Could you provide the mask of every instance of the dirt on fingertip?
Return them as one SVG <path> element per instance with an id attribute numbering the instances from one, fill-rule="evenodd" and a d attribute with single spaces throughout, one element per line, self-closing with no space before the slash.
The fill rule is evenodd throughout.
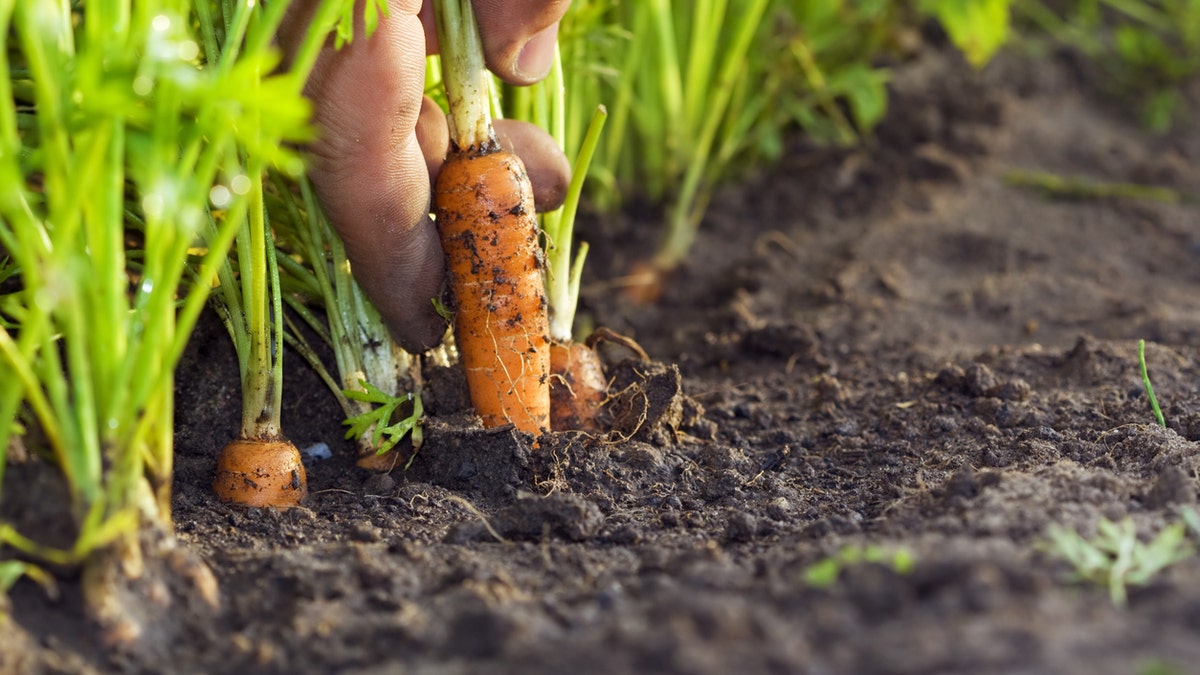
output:
<path id="1" fill-rule="evenodd" d="M 408 467 L 381 474 L 358 468 L 335 401 L 311 371 L 289 353 L 283 428 L 300 449 L 326 442 L 333 457 L 308 461 L 308 501 L 291 511 L 249 510 L 217 503 L 210 490 L 217 452 L 236 432 L 240 402 L 236 364 L 220 323 L 209 317 L 188 347 L 177 396 L 175 537 L 216 575 L 221 605 L 208 614 L 179 602 L 186 630 L 114 653 L 82 618 L 79 580 L 63 578 L 57 601 L 28 579 L 15 584 L 0 639 L 0 669 L 12 672 L 349 673 L 1186 673 L 1200 670 L 1200 557 L 1190 555 L 1128 587 L 1123 605 L 1110 584 L 1083 580 L 1049 543 L 1052 526 L 1093 538 L 1106 521 L 1131 524 L 1143 544 L 1185 520 L 1200 496 L 1200 214 L 1193 194 L 1200 182 L 1200 126 L 1193 122 L 1165 136 L 1150 135 L 1065 60 L 1007 55 L 977 72 L 951 53 L 928 46 L 892 75 L 888 118 L 862 148 L 839 151 L 796 140 L 777 166 L 744 168 L 742 181 L 717 191 L 690 258 L 670 277 L 659 303 L 627 301 L 616 281 L 655 244 L 663 214 L 632 206 L 616 216 L 588 216 L 576 236 L 591 243 L 580 315 L 637 340 L 651 360 L 601 346 L 611 381 L 606 433 L 561 432 L 535 438 L 510 429 L 484 430 L 470 412 L 457 369 L 427 366 L 424 442 Z M 1014 172 L 1043 172 L 1092 182 L 1154 184 L 1187 197 L 1176 203 L 1101 197 L 1062 199 L 1013 183 Z M 1167 426 L 1157 425 L 1143 385 L 1137 348 L 1139 338 Z M 37 486 L 22 467 L 7 475 L 6 496 Z M 1196 546 L 1200 533 L 1187 528 L 1182 546 Z"/>

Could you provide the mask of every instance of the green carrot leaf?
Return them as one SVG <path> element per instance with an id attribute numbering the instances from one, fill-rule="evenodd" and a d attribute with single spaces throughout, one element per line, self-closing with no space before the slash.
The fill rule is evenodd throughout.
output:
<path id="1" fill-rule="evenodd" d="M 419 394 L 408 393 L 397 396 L 392 396 L 365 380 L 360 380 L 361 390 L 346 389 L 342 392 L 348 399 L 377 405 L 367 412 L 346 419 L 344 424 L 350 427 L 345 436 L 348 439 L 357 439 L 369 434 L 373 445 L 377 446 L 377 454 L 383 454 L 390 450 L 411 431 L 416 442 L 416 430 L 423 414 L 423 406 Z M 403 403 L 412 402 L 412 412 L 407 416 L 395 422 L 391 422 L 394 413 Z"/>

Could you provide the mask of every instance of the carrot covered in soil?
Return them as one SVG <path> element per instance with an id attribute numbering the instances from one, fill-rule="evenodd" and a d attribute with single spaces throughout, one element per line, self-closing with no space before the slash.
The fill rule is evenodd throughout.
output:
<path id="1" fill-rule="evenodd" d="M 537 435 L 550 428 L 549 322 L 533 193 L 525 167 L 517 156 L 502 149 L 497 141 L 488 110 L 488 77 L 470 0 L 439 0 L 435 5 L 449 112 L 451 150 L 433 189 L 436 220 L 447 261 L 447 273 L 453 300 L 455 337 L 466 374 L 470 399 L 486 428 L 512 424 L 516 429 Z"/>
<path id="2" fill-rule="evenodd" d="M 236 439 L 227 444 L 219 454 L 217 471 L 213 486 L 216 496 L 223 502 L 240 504 L 252 507 L 273 507 L 279 509 L 287 509 L 300 503 L 307 493 L 306 474 L 298 448 L 284 437 L 264 439 Z"/>
<path id="3" fill-rule="evenodd" d="M 584 431 L 603 431 L 601 413 L 608 398 L 609 383 L 604 371 L 604 366 L 596 347 L 599 342 L 609 342 L 624 347 L 645 363 L 651 360 L 649 356 L 635 340 L 604 327 L 596 328 L 583 343 L 554 338 L 552 326 L 551 361 L 551 421 L 553 431 L 579 430 Z"/>
<path id="4" fill-rule="evenodd" d="M 550 388 L 551 404 L 551 428 L 555 431 L 579 430 L 584 431 L 598 431 L 600 427 L 597 417 L 607 395 L 608 382 L 598 353 L 588 344 L 573 341 L 567 342 L 553 340 L 550 351 L 550 367 L 553 374 Z"/>

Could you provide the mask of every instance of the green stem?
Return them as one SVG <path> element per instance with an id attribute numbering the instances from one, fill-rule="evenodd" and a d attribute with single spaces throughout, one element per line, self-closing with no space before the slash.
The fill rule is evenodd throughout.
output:
<path id="1" fill-rule="evenodd" d="M 1103 0 L 1104 4 L 1159 31 L 1166 32 L 1172 31 L 1175 27 L 1172 22 L 1172 18 L 1165 13 L 1154 9 L 1153 4 L 1141 1 L 1119 0 Z"/>
<path id="2" fill-rule="evenodd" d="M 17 167 L 14 160 L 21 144 L 18 128 L 16 108 L 13 104 L 13 96 L 12 75 L 0 79 L 0 151 L 0 157 L 5 160 L 0 162 L 5 174 L 15 173 Z M 0 0 L 0 34 L 10 35 L 11 21 L 16 0 Z M 13 68 L 8 59 L 9 49 L 0 49 L 0 67 L 6 73 L 12 73 Z M 22 184 L 16 176 L 6 175 L 3 185 L 8 186 L 6 190 L 12 190 Z M 4 196 L 6 201 L 12 197 Z"/>
<path id="3" fill-rule="evenodd" d="M 1159 425 L 1165 428 L 1167 426 L 1158 402 L 1149 376 L 1145 358 L 1145 340 L 1143 339 L 1138 341 L 1138 356 L 1143 384 L 1156 419 Z"/>
<path id="4" fill-rule="evenodd" d="M 208 63 L 216 63 L 219 57 L 220 49 L 218 45 L 210 3 L 204 0 L 193 3 L 197 16 L 202 39 L 205 57 Z"/>
<path id="5" fill-rule="evenodd" d="M 17 239 L 24 239 L 23 233 L 32 233 L 40 229 L 40 225 L 31 215 L 23 186 L 24 181 L 18 161 L 21 145 L 15 108 L 13 104 L 12 77 L 0 78 L 0 184 L 7 187 L 0 191 L 0 210 L 15 232 L 0 226 L 0 243 L 16 261 L 27 284 L 36 284 L 37 267 L 33 257 L 37 247 L 19 244 Z M 0 349 L 14 366 L 24 364 L 27 372 L 23 383 L 16 378 L 0 383 L 0 486 L 3 482 L 7 444 L 16 424 L 16 415 L 26 389 L 38 383 L 29 366 L 32 353 L 30 346 L 38 343 L 43 332 L 37 324 L 45 324 L 46 317 L 44 312 L 31 312 L 17 318 L 22 328 L 20 338 L 25 344 L 16 343 L 1 324 L 0 331 Z M 15 0 L 0 0 L 0 34 L 9 35 Z M 0 49 L 0 70 L 11 72 L 7 49 Z M 59 426 L 51 424 L 46 429 L 55 436 L 59 434 Z M 43 396 L 42 408 L 47 412 L 50 406 Z M 61 451 L 51 438 L 51 449 L 56 452 Z M 40 396 L 41 390 L 28 395 Z"/>
<path id="6" fill-rule="evenodd" d="M 217 67 L 220 72 L 227 73 L 238 60 L 238 56 L 241 52 L 241 46 L 251 22 L 254 4 L 245 0 L 239 0 L 231 15 L 228 19 L 223 47 Z"/>
<path id="7" fill-rule="evenodd" d="M 270 285 L 269 296 L 271 313 L 269 317 L 275 319 L 270 322 L 272 330 L 270 338 L 271 362 L 270 385 L 270 398 L 269 402 L 271 423 L 276 434 L 280 434 L 283 388 L 284 324 L 279 274 L 273 237 L 269 224 L 264 222 L 266 239 L 264 243 L 267 255 L 267 267 Z"/>
<path id="8" fill-rule="evenodd" d="M 649 0 L 654 22 L 654 33 L 659 44 L 659 54 L 662 59 L 657 68 L 658 81 L 663 109 L 660 114 L 664 115 L 666 119 L 675 120 L 683 127 L 668 135 L 665 139 L 668 143 L 667 154 L 673 157 L 678 150 L 678 143 L 681 138 L 688 138 L 691 130 L 684 103 L 683 87 L 673 20 L 674 15 L 670 0 Z"/>
<path id="9" fill-rule="evenodd" d="M 96 410 L 107 442 L 116 442 L 114 431 L 124 428 L 128 407 L 128 390 L 119 379 L 129 358 L 129 350 L 136 334 L 130 324 L 127 294 L 129 260 L 126 255 L 122 228 L 113 227 L 113 223 L 121 223 L 124 216 L 123 199 L 126 174 L 124 168 L 124 148 L 127 140 L 125 125 L 114 118 L 107 125 L 107 150 L 100 174 L 103 184 L 94 197 L 95 212 L 88 217 L 88 259 L 95 266 L 88 286 L 93 297 L 88 310 L 89 317 L 82 340 L 88 348 L 87 359 L 96 366 L 96 386 L 98 391 L 109 393 L 100 397 L 103 407 Z M 86 339 L 86 335 L 97 333 L 112 337 L 111 341 Z"/>
<path id="10" fill-rule="evenodd" d="M 548 232 L 548 245 L 547 257 L 549 270 L 547 295 L 551 310 L 550 334 L 553 339 L 565 342 L 570 341 L 577 307 L 583 260 L 586 256 L 586 247 L 581 246 L 572 265 L 571 254 L 574 225 L 584 183 L 607 116 L 607 111 L 604 106 L 599 106 L 593 115 L 575 163 L 563 206 L 552 221 L 553 232 Z"/>
<path id="11" fill-rule="evenodd" d="M 277 257 L 277 262 L 282 272 L 287 274 L 288 280 L 281 280 L 281 286 L 286 302 L 289 294 L 298 294 L 312 296 L 321 296 L 321 289 L 312 271 L 301 262 L 293 259 L 287 255 Z"/>
<path id="12" fill-rule="evenodd" d="M 685 117 L 690 120 L 702 116 L 707 104 L 704 97 L 710 90 L 717 53 L 715 46 L 720 44 L 720 34 L 723 21 L 728 12 L 728 0 L 694 0 L 692 15 L 691 32 L 684 89 L 684 103 Z"/>
<path id="13" fill-rule="evenodd" d="M 354 309 L 353 297 L 356 286 L 342 239 L 330 231 L 329 223 L 319 218 L 313 225 L 319 229 L 320 241 L 325 241 L 329 249 L 332 266 L 331 275 L 332 293 L 326 305 L 336 309 L 336 321 L 331 321 L 331 336 L 335 344 L 338 368 L 346 388 L 357 388 L 357 378 L 355 374 L 362 369 L 362 339 L 356 330 L 358 324 Z M 306 199 L 312 198 L 311 193 Z"/>
<path id="14" fill-rule="evenodd" d="M 280 411 L 275 402 L 280 396 L 281 383 L 277 377 L 277 362 L 281 357 L 272 339 L 270 281 L 273 275 L 270 265 L 267 224 L 264 213 L 262 176 L 264 167 L 253 161 L 248 168 L 249 178 L 251 182 L 245 238 L 239 237 L 239 274 L 242 292 L 242 307 L 246 317 L 246 328 L 248 332 L 248 351 L 243 357 L 243 383 L 242 438 L 274 438 L 280 436 Z"/>
<path id="15" fill-rule="evenodd" d="M 328 343 L 334 352 L 336 366 L 343 385 L 334 389 L 334 395 L 341 397 L 342 388 L 351 389 L 358 388 L 358 374 L 364 370 L 363 341 L 356 333 L 357 322 L 354 295 L 361 292 L 353 280 L 351 268 L 345 253 L 344 243 L 333 231 L 320 209 L 310 182 L 306 180 L 301 182 L 301 195 L 307 216 L 302 237 L 309 255 L 328 316 Z M 372 326 L 374 334 L 390 342 L 390 337 L 382 327 L 381 320 Z M 387 386 L 381 381 L 378 386 Z"/>
<path id="16" fill-rule="evenodd" d="M 604 164 L 615 168 L 623 159 L 622 149 L 627 140 L 625 130 L 635 104 L 636 74 L 644 58 L 649 40 L 631 39 L 626 58 L 621 67 L 622 76 L 618 78 L 611 107 L 611 117 L 609 138 L 605 147 Z M 642 4 L 636 4 L 634 8 L 631 31 L 635 37 L 644 34 L 647 12 Z M 639 159 L 653 164 L 646 167 L 648 173 L 655 173 L 663 164 L 660 152 L 644 152 Z M 653 165 L 656 157 L 658 159 L 657 166 Z M 614 189 L 613 194 L 620 194 Z"/>
<path id="17" fill-rule="evenodd" d="M 327 325 L 321 321 L 313 311 L 300 299 L 292 295 L 284 295 L 283 298 L 288 307 L 295 312 L 308 327 L 316 333 L 319 338 L 329 344 L 331 340 L 330 333 Z M 290 318 L 285 315 L 289 327 L 294 334 L 296 331 Z"/>
<path id="18" fill-rule="evenodd" d="M 24 553 L 29 556 L 42 560 L 53 565 L 69 566 L 78 562 L 79 558 L 74 551 L 67 551 L 42 545 L 23 535 L 6 523 L 0 523 L 0 542 Z"/>
<path id="19" fill-rule="evenodd" d="M 320 358 L 291 319 L 285 315 L 283 320 L 291 330 L 284 334 L 284 339 L 309 365 L 330 390 L 341 408 L 345 417 L 350 417 L 364 411 L 353 409 L 350 402 L 342 392 L 340 387 L 329 372 Z"/>
<path id="20" fill-rule="evenodd" d="M 283 315 L 290 330 L 284 337 L 313 368 L 329 388 L 348 418 L 370 411 L 370 404 L 347 398 L 343 391 L 364 391 L 360 381 L 364 379 L 390 395 L 395 395 L 398 385 L 397 374 L 405 355 L 393 342 L 376 310 L 369 303 L 353 279 L 342 241 L 334 232 L 318 206 L 309 180 L 299 181 L 299 196 L 277 176 L 276 185 L 294 229 L 288 234 L 298 242 L 309 267 L 290 261 L 287 256 L 278 257 L 288 274 L 298 279 L 320 297 L 326 310 L 326 319 L 322 321 L 297 298 L 284 297 L 290 308 L 333 349 L 340 383 L 331 375 L 290 317 Z"/>
<path id="21" fill-rule="evenodd" d="M 58 423 L 54 405 L 46 396 L 42 389 L 38 375 L 31 366 L 28 356 L 24 355 L 17 343 L 4 328 L 0 327 L 0 354 L 12 369 L 12 374 L 21 384 L 21 388 L 16 388 L 19 393 L 22 387 L 31 409 L 41 424 L 47 437 L 48 443 L 59 464 L 63 469 L 69 485 L 78 485 L 73 470 L 73 464 L 65 454 L 67 445 L 61 434 L 61 427 Z"/>
<path id="22" fill-rule="evenodd" d="M 800 65 L 810 90 L 812 91 L 820 108 L 833 124 L 839 136 L 838 142 L 848 146 L 858 140 L 853 126 L 842 111 L 835 97 L 829 92 L 826 79 L 815 57 L 803 37 L 798 37 L 790 42 L 792 52 Z"/>
<path id="23" fill-rule="evenodd" d="M 470 0 L 437 0 L 434 4 L 438 36 L 442 62 L 442 74 L 449 106 L 448 120 L 452 144 L 462 152 L 474 146 L 478 152 L 496 145 L 496 140 L 491 123 L 489 90 L 490 78 L 484 62 L 481 41 Z"/>
<path id="24" fill-rule="evenodd" d="M 1127 199 L 1171 204 L 1192 203 L 1197 201 L 1194 195 L 1186 195 L 1174 190 L 1157 186 L 1131 183 L 1092 181 L 1086 179 L 1069 177 L 1041 171 L 1012 170 L 1004 174 L 1003 178 L 1008 184 L 1020 187 L 1029 187 L 1042 191 L 1048 196 L 1066 199 Z"/>
<path id="25" fill-rule="evenodd" d="M 769 0 L 752 0 L 750 6 L 743 11 L 735 30 L 735 37 L 724 57 L 717 80 L 710 89 L 714 94 L 706 109 L 706 115 L 692 150 L 680 193 L 673 203 L 669 219 L 667 236 L 654 259 L 661 269 L 673 269 L 684 259 L 695 237 L 700 211 L 694 208 L 701 185 L 701 180 L 708 169 L 709 159 L 716 135 L 729 104 L 736 77 L 743 67 L 747 51 Z"/>

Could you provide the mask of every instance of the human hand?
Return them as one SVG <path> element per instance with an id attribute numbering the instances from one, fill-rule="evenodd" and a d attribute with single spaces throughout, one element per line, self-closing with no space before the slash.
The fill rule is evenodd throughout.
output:
<path id="1" fill-rule="evenodd" d="M 431 301 L 440 295 L 444 276 L 443 255 L 435 225 L 429 217 L 431 188 L 450 147 L 446 117 L 434 102 L 423 95 L 426 56 L 437 48 L 431 5 L 420 0 L 389 0 L 389 13 L 369 38 L 364 38 L 361 20 L 355 29 L 355 39 L 338 51 L 328 45 L 317 60 L 304 92 L 314 102 L 314 117 L 321 136 L 311 145 L 312 163 L 310 175 L 327 216 L 343 240 L 356 279 L 379 310 L 399 345 L 417 353 L 439 344 L 446 326 Z M 474 0 L 488 68 L 508 83 L 527 86 L 543 78 L 551 68 L 558 24 L 570 0 Z M 539 212 L 561 206 L 570 174 L 568 161 L 552 139 L 535 125 L 498 119 L 494 123 L 500 142 L 521 157 L 529 173 Z M 291 10 L 280 36 L 286 50 L 297 27 L 308 23 L 317 1 L 305 0 Z"/>

